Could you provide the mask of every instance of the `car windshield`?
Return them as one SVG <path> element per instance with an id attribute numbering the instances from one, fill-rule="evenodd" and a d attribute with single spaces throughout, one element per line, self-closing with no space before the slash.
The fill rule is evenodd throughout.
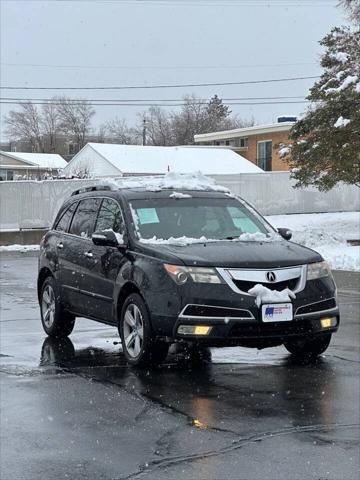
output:
<path id="1" fill-rule="evenodd" d="M 196 239 L 204 238 L 218 240 L 235 239 L 243 234 L 269 234 L 275 232 L 260 217 L 235 198 L 189 198 L 170 198 L 133 200 L 130 204 L 137 232 L 141 239 L 164 239 L 185 237 Z"/>

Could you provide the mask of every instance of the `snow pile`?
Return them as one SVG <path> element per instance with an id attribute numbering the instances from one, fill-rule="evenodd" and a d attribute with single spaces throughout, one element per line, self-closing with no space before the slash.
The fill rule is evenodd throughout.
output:
<path id="1" fill-rule="evenodd" d="M 207 177 L 199 171 L 198 172 L 188 173 L 182 173 L 170 172 L 163 176 L 133 177 L 122 178 L 118 180 L 109 179 L 108 182 L 111 186 L 115 186 L 117 188 L 142 188 L 148 191 L 159 191 L 167 189 L 192 190 L 203 191 L 215 191 L 228 193 L 230 189 L 216 184 L 212 178 Z"/>
<path id="2" fill-rule="evenodd" d="M 119 245 L 123 245 L 124 244 L 124 240 L 123 235 L 118 232 L 115 232 L 112 228 L 103 230 L 103 232 L 112 232 L 114 235 Z"/>
<path id="3" fill-rule="evenodd" d="M 360 271 L 360 247 L 349 245 L 346 240 L 360 240 L 360 212 L 340 212 L 338 213 L 306 214 L 280 215 L 266 217 L 269 222 L 275 227 L 285 227 L 290 229 L 293 233 L 292 241 L 313 249 L 319 252 L 334 270 L 345 270 Z"/>
<path id="4" fill-rule="evenodd" d="M 347 53 L 343 52 L 336 52 L 333 56 L 336 60 L 342 63 L 344 63 L 348 60 L 349 56 Z"/>
<path id="5" fill-rule="evenodd" d="M 180 237 L 171 237 L 168 239 L 164 239 L 158 238 L 155 236 L 149 239 L 141 238 L 140 237 L 139 242 L 146 244 L 163 244 L 181 246 L 185 246 L 190 244 L 215 242 L 219 240 L 212 239 L 208 239 L 204 236 L 197 238 L 193 238 L 184 236 Z"/>
<path id="6" fill-rule="evenodd" d="M 291 150 L 291 148 L 287 146 L 284 146 L 279 149 L 279 154 L 280 158 L 281 158 L 289 154 Z"/>
<path id="7" fill-rule="evenodd" d="M 278 234 L 274 232 L 275 233 L 264 234 L 260 232 L 252 233 L 244 233 L 237 237 L 229 239 L 215 239 L 207 238 L 204 236 L 197 238 L 188 237 L 184 236 L 180 237 L 171 237 L 168 239 L 157 238 L 156 236 L 148 239 L 141 237 L 138 229 L 139 241 L 146 244 L 166 244 L 171 245 L 184 246 L 197 243 L 201 243 L 224 242 L 266 242 L 283 241 L 282 237 Z"/>
<path id="8" fill-rule="evenodd" d="M 240 235 L 240 236 L 233 239 L 232 241 L 254 242 L 267 242 L 282 241 L 283 239 L 280 235 L 275 232 L 269 233 L 270 234 L 265 234 L 260 232 L 257 232 L 253 233 L 244 233 Z"/>
<path id="9" fill-rule="evenodd" d="M 252 288 L 247 291 L 251 295 L 256 296 L 255 302 L 258 307 L 265 303 L 274 303 L 287 302 L 291 302 L 291 300 L 296 298 L 295 294 L 289 289 L 287 288 L 281 291 L 271 290 L 261 284 L 257 284 Z"/>
<path id="10" fill-rule="evenodd" d="M 38 244 L 23 245 L 17 244 L 12 244 L 14 245 L 0 246 L 0 252 L 14 252 L 12 251 L 20 252 L 25 253 L 23 252 L 35 251 L 39 251 L 40 248 Z"/>
<path id="11" fill-rule="evenodd" d="M 340 127 L 344 127 L 349 124 L 351 120 L 344 118 L 341 115 L 337 120 L 334 125 L 334 127 L 338 128 Z"/>
<path id="12" fill-rule="evenodd" d="M 348 75 L 342 82 L 339 87 L 335 88 L 336 87 L 330 88 L 328 88 L 324 91 L 327 93 L 337 93 L 343 90 L 349 86 L 350 85 L 357 82 L 358 81 L 358 77 L 354 75 Z"/>
<path id="13" fill-rule="evenodd" d="M 174 192 L 170 194 L 170 198 L 182 199 L 187 198 L 192 198 L 191 195 L 182 193 L 180 192 Z"/>

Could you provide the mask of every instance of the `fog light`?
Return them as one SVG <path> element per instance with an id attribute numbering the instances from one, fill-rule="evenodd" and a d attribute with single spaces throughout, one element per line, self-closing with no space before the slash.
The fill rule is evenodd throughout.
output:
<path id="1" fill-rule="evenodd" d="M 211 328 L 212 327 L 206 326 L 196 326 L 195 331 L 195 335 L 206 335 L 210 332 Z"/>
<path id="2" fill-rule="evenodd" d="M 327 318 L 322 318 L 320 322 L 322 328 L 329 328 L 337 325 L 337 321 L 336 317 L 325 317 Z"/>
<path id="3" fill-rule="evenodd" d="M 185 335 L 206 335 L 210 333 L 212 327 L 197 325 L 199 326 L 191 325 L 180 325 L 177 330 L 178 334 Z"/>

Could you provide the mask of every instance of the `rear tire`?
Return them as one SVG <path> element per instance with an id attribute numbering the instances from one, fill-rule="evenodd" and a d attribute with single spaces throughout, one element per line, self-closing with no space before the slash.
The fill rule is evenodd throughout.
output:
<path id="1" fill-rule="evenodd" d="M 75 323 L 75 316 L 63 311 L 58 287 L 54 278 L 50 276 L 44 280 L 41 290 L 40 297 L 40 305 L 41 319 L 44 330 L 49 337 L 59 338 L 66 337 L 71 334 Z"/>
<path id="2" fill-rule="evenodd" d="M 325 352 L 329 345 L 331 340 L 331 334 L 327 334 L 317 338 L 300 340 L 288 342 L 284 344 L 285 348 L 292 354 L 297 357 L 302 358 L 309 358 L 318 356 Z"/>
<path id="3" fill-rule="evenodd" d="M 146 367 L 158 365 L 164 361 L 168 353 L 169 345 L 154 338 L 150 322 L 150 316 L 146 304 L 139 294 L 133 293 L 125 299 L 121 312 L 119 323 L 119 332 L 121 339 L 123 352 L 127 362 L 131 365 L 139 367 Z"/>

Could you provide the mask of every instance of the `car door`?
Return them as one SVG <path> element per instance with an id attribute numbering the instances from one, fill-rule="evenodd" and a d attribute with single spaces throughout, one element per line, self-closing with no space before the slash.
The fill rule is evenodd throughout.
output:
<path id="1" fill-rule="evenodd" d="M 106 322 L 112 322 L 113 307 L 113 296 L 116 278 L 123 262 L 125 261 L 124 253 L 125 249 L 116 247 L 102 246 L 93 244 L 89 248 L 81 281 L 82 288 L 87 296 L 87 306 L 89 314 Z M 95 226 L 95 231 L 113 230 L 117 234 L 124 235 L 124 222 L 122 212 L 119 204 L 114 198 L 104 197 L 100 207 Z"/>
<path id="2" fill-rule="evenodd" d="M 66 267 L 64 270 L 64 287 L 67 291 L 67 297 L 72 311 L 79 314 L 88 315 L 89 306 L 88 305 L 89 301 L 84 284 L 84 274 L 91 256 L 92 243 L 91 236 L 94 230 L 94 226 L 96 218 L 101 201 L 101 197 L 89 197 L 80 200 L 72 219 L 68 234 L 69 240 L 69 246 L 64 244 L 64 256 L 66 256 Z"/>
<path id="3" fill-rule="evenodd" d="M 72 236 L 67 233 L 73 216 L 79 202 L 76 201 L 66 208 L 54 227 L 54 238 L 52 242 L 57 262 L 56 268 L 57 272 L 56 278 L 59 284 L 62 302 L 67 308 L 70 308 L 73 293 L 79 290 L 79 282 L 80 272 L 75 270 L 74 269 L 74 263 L 72 257 L 73 253 Z"/>

